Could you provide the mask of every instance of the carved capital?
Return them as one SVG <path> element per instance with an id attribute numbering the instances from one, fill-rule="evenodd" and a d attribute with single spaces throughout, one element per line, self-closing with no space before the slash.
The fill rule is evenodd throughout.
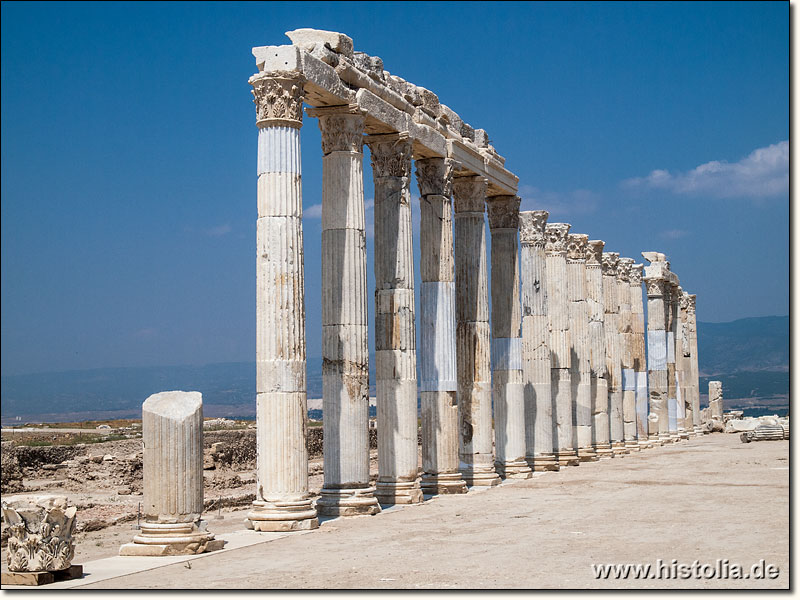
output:
<path id="1" fill-rule="evenodd" d="M 693 317 L 696 313 L 696 295 L 694 294 L 689 294 L 689 302 L 687 310 L 687 313 Z"/>
<path id="2" fill-rule="evenodd" d="M 545 228 L 546 241 L 545 242 L 545 253 L 552 255 L 566 255 L 567 247 L 567 237 L 571 225 L 566 223 L 548 223 Z"/>
<path id="3" fill-rule="evenodd" d="M 421 196 L 434 195 L 438 195 L 448 197 L 452 195 L 454 164 L 454 160 L 435 157 L 433 158 L 421 159 L 415 160 L 416 172 L 416 177 Z"/>
<path id="4" fill-rule="evenodd" d="M 303 115 L 302 111 L 304 78 L 300 74 L 293 72 L 286 72 L 276 71 L 262 73 L 252 76 L 249 81 L 253 88 L 252 92 L 256 109 L 258 127 L 281 126 L 301 127 Z"/>
<path id="5" fill-rule="evenodd" d="M 519 223 L 519 215 L 520 197 L 512 195 L 502 195 L 498 196 L 487 197 L 486 202 L 490 229 L 518 229 Z"/>
<path id="6" fill-rule="evenodd" d="M 602 269 L 603 275 L 617 276 L 617 272 L 619 260 L 619 253 L 613 252 L 603 252 L 602 257 Z"/>
<path id="7" fill-rule="evenodd" d="M 643 268 L 644 268 L 642 264 L 633 264 L 630 269 L 629 278 L 630 284 L 633 286 L 641 286 L 643 274 Z"/>
<path id="8" fill-rule="evenodd" d="M 523 211 L 519 213 L 519 229 L 520 243 L 524 245 L 533 245 L 544 248 L 545 243 L 545 228 L 549 214 L 546 210 L 536 210 L 534 211 Z"/>
<path id="9" fill-rule="evenodd" d="M 486 178 L 478 176 L 453 177 L 453 187 L 454 209 L 455 213 L 484 212 L 488 182 Z"/>
<path id="10" fill-rule="evenodd" d="M 570 233 L 567 237 L 567 259 L 570 261 L 585 261 L 586 257 L 586 252 L 588 245 L 588 235 L 584 234 Z"/>
<path id="11" fill-rule="evenodd" d="M 590 240 L 587 242 L 586 257 L 586 261 L 587 267 L 600 267 L 602 264 L 602 258 L 605 242 L 601 240 Z"/>
<path id="12" fill-rule="evenodd" d="M 689 307 L 690 303 L 689 294 L 683 291 L 679 300 L 680 309 L 685 312 L 688 312 Z"/>
<path id="13" fill-rule="evenodd" d="M 634 263 L 634 259 L 625 257 L 619 259 L 617 270 L 617 276 L 619 280 L 628 283 L 630 280 L 630 270 Z"/>
<path id="14" fill-rule="evenodd" d="M 648 297 L 663 297 L 666 299 L 668 292 L 669 285 L 664 279 L 658 278 L 649 278 L 645 277 L 643 280 L 646 287 L 646 292 Z"/>
<path id="15" fill-rule="evenodd" d="M 321 133 L 321 143 L 324 156 L 336 151 L 341 151 L 361 153 L 363 149 L 364 137 L 364 116 L 356 105 L 347 105 L 343 106 L 326 107 L 306 109 L 308 116 L 317 117 Z"/>
<path id="16" fill-rule="evenodd" d="M 373 177 L 410 177 L 412 153 L 412 143 L 407 133 L 396 134 L 375 135 L 367 136 L 366 141 L 370 149 L 371 164 L 373 171 Z"/>
<path id="17" fill-rule="evenodd" d="M 2 504 L 3 521 L 8 527 L 8 549 L 7 562 L 10 571 L 21 572 L 64 570 L 69 567 L 74 556 L 74 545 L 72 537 L 75 527 L 76 506 L 67 506 L 66 498 L 57 496 L 19 497 L 10 496 Z"/>

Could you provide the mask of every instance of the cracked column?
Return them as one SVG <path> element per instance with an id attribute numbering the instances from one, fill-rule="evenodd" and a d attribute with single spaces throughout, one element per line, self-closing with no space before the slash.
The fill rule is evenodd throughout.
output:
<path id="1" fill-rule="evenodd" d="M 618 327 L 620 334 L 620 351 L 622 382 L 623 416 L 623 430 L 625 449 L 638 452 L 640 448 L 637 439 L 636 416 L 636 383 L 633 353 L 633 330 L 630 287 L 630 271 L 635 261 L 630 258 L 620 258 L 618 265 L 618 294 L 619 304 Z"/>
<path id="2" fill-rule="evenodd" d="M 588 248 L 588 235 L 583 234 L 569 233 L 567 243 L 566 265 L 567 279 L 567 291 L 569 303 L 569 327 L 571 344 L 570 369 L 573 416 L 573 444 L 577 451 L 581 462 L 596 461 L 598 457 L 592 443 L 592 397 L 591 374 L 591 350 L 588 327 L 589 321 L 586 288 L 586 256 Z"/>
<path id="3" fill-rule="evenodd" d="M 546 256 L 548 316 L 550 335 L 549 339 L 551 359 L 551 391 L 555 408 L 554 423 L 554 447 L 558 458 L 559 466 L 578 466 L 579 460 L 573 441 L 573 427 L 571 377 L 571 351 L 567 267 L 566 261 L 567 247 L 567 238 L 570 225 L 565 223 L 548 223 L 545 229 L 546 237 L 545 252 Z"/>
<path id="4" fill-rule="evenodd" d="M 700 411 L 699 384 L 698 349 L 697 336 L 696 305 L 696 295 L 690 294 L 687 312 L 690 325 L 690 339 L 691 349 L 690 374 L 692 398 L 691 399 L 693 411 L 693 429 L 696 435 L 703 435 Z"/>
<path id="5" fill-rule="evenodd" d="M 307 415 L 305 317 L 304 289 L 300 133 L 302 123 L 303 79 L 296 73 L 260 73 L 251 78 L 257 113 L 258 139 L 257 299 L 256 315 L 257 487 L 256 496 L 246 522 L 249 528 L 259 531 L 307 530 L 319 526 L 308 488 L 308 460 L 305 439 Z"/>
<path id="6" fill-rule="evenodd" d="M 453 164 L 452 160 L 441 158 L 416 159 L 416 177 L 420 193 L 420 272 L 421 278 L 420 301 L 420 393 L 422 432 L 422 468 L 421 489 L 428 494 L 466 493 L 467 488 L 459 470 L 459 439 L 456 360 L 455 289 L 452 204 L 451 200 Z"/>
<path id="7" fill-rule="evenodd" d="M 498 474 L 505 478 L 526 479 L 531 477 L 531 470 L 526 461 L 524 394 L 522 374 L 520 295 L 518 257 L 519 235 L 519 210 L 520 200 L 519 196 L 501 195 L 487 198 L 486 202 L 491 235 L 491 275 L 492 393 L 494 408 L 495 442 L 495 467 Z"/>
<path id="8" fill-rule="evenodd" d="M 549 471 L 560 470 L 554 450 L 553 437 L 554 426 L 553 417 L 553 399 L 551 389 L 551 361 L 549 345 L 549 330 L 546 287 L 547 276 L 545 261 L 545 228 L 548 216 L 547 210 L 520 212 L 519 219 L 522 321 L 522 351 L 525 415 L 526 461 L 533 471 Z"/>
<path id="9" fill-rule="evenodd" d="M 376 376 L 378 456 L 379 471 L 375 494 L 381 504 L 414 504 L 422 501 L 422 491 L 418 482 L 416 344 L 410 180 L 412 144 L 407 133 L 368 135 L 374 185 L 374 240 Z"/>
<path id="10" fill-rule="evenodd" d="M 490 354 L 490 337 L 485 220 L 484 216 L 487 187 L 487 179 L 479 176 L 460 176 L 454 178 L 456 301 L 458 408 L 460 428 L 460 470 L 465 481 L 471 486 L 492 486 L 500 483 L 500 479 L 494 469 L 493 462 Z"/>
<path id="11" fill-rule="evenodd" d="M 590 240 L 587 245 L 586 264 L 586 288 L 587 308 L 589 321 L 588 328 L 590 344 L 592 411 L 592 443 L 599 458 L 604 460 L 613 456 L 610 440 L 609 405 L 608 377 L 606 351 L 604 295 L 603 288 L 602 260 L 604 244 L 603 240 Z"/>
<path id="12" fill-rule="evenodd" d="M 678 299 L 681 292 L 679 286 L 673 281 L 669 288 L 668 294 L 667 315 L 667 363 L 668 385 L 668 412 L 670 437 L 675 441 L 680 441 L 679 422 L 684 413 L 678 402 L 678 384 L 676 376 L 676 345 L 678 318 Z"/>
<path id="13" fill-rule="evenodd" d="M 664 254 L 653 252 L 643 252 L 642 256 L 651 264 L 645 268 L 644 280 L 647 296 L 647 357 L 649 396 L 649 440 L 656 445 L 662 445 L 670 441 L 669 430 L 667 398 L 668 390 L 667 365 L 667 336 L 666 332 L 667 314 L 667 298 L 669 284 L 666 279 L 665 258 Z"/>
<path id="14" fill-rule="evenodd" d="M 323 433 L 324 481 L 317 507 L 320 515 L 343 516 L 379 513 L 380 507 L 369 482 L 368 393 L 368 352 L 366 244 L 363 190 L 363 141 L 364 117 L 355 105 L 308 109 L 308 114 L 319 118 L 323 155 L 322 222 L 323 402 Z"/>
<path id="15" fill-rule="evenodd" d="M 610 440 L 614 457 L 623 456 L 629 452 L 624 446 L 623 404 L 622 383 L 621 349 L 619 327 L 619 305 L 617 273 L 619 258 L 619 254 L 614 252 L 604 252 L 602 266 L 603 280 L 604 318 L 604 329 L 606 341 L 606 366 L 608 382 L 609 400 L 609 418 Z"/>
<path id="16" fill-rule="evenodd" d="M 638 443 L 641 448 L 648 448 L 652 447 L 648 439 L 648 410 L 647 387 L 646 342 L 642 285 L 643 264 L 633 264 L 630 269 L 629 275 L 632 328 L 632 348 L 633 366 L 635 381 L 636 424 Z"/>

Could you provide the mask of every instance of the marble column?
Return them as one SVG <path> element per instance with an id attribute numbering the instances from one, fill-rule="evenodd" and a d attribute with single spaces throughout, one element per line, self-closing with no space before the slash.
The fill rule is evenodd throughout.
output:
<path id="1" fill-rule="evenodd" d="M 631 313 L 632 341 L 632 352 L 635 383 L 636 426 L 638 443 L 641 448 L 649 448 L 653 445 L 649 442 L 648 425 L 647 368 L 646 359 L 646 340 L 642 286 L 643 264 L 635 264 L 631 266 L 629 274 Z"/>
<path id="2" fill-rule="evenodd" d="M 485 219 L 485 207 L 487 180 L 479 176 L 460 176 L 454 178 L 453 186 L 455 221 L 456 321 L 458 402 L 460 430 L 459 447 L 461 474 L 469 486 L 492 486 L 500 483 L 500 479 L 494 469 L 493 460 L 491 381 L 490 362 L 490 336 Z"/>
<path id="3" fill-rule="evenodd" d="M 603 285 L 602 260 L 604 240 L 590 240 L 587 247 L 586 262 L 586 294 L 589 323 L 588 328 L 590 344 L 592 411 L 592 442 L 599 459 L 607 459 L 613 456 L 610 440 L 609 405 L 609 396 L 605 328 L 605 315 Z"/>
<path id="4" fill-rule="evenodd" d="M 619 259 L 619 254 L 614 252 L 604 252 L 602 264 L 605 319 L 606 357 L 606 366 L 608 377 L 610 438 L 614 457 L 624 456 L 629 453 L 624 443 L 622 375 L 621 348 L 619 326 L 619 285 L 617 278 Z"/>
<path id="5" fill-rule="evenodd" d="M 319 118 L 323 155 L 322 223 L 323 423 L 324 481 L 317 507 L 320 515 L 343 516 L 379 513 L 380 508 L 369 479 L 368 396 L 368 352 L 366 244 L 363 190 L 363 142 L 364 116 L 355 105 L 308 109 L 308 114 Z"/>
<path id="6" fill-rule="evenodd" d="M 459 436 L 457 395 L 455 289 L 452 200 L 453 160 L 441 158 L 416 159 L 416 177 L 420 193 L 420 272 L 421 278 L 420 301 L 420 391 L 422 434 L 422 490 L 428 494 L 466 493 L 467 488 L 459 469 Z"/>
<path id="7" fill-rule="evenodd" d="M 693 428 L 696 435 L 703 435 L 700 413 L 699 380 L 698 350 L 697 333 L 696 308 L 696 295 L 690 294 L 687 312 L 690 329 L 691 361 L 690 359 L 690 387 L 692 396 L 691 400 L 692 404 Z"/>
<path id="8" fill-rule="evenodd" d="M 721 421 L 723 420 L 723 400 L 722 381 L 709 381 L 708 388 L 709 405 L 711 418 Z"/>
<path id="9" fill-rule="evenodd" d="M 216 539 L 206 529 L 206 523 L 201 520 L 204 505 L 203 482 L 203 426 L 202 395 L 198 392 L 171 391 L 151 395 L 142 405 L 143 476 L 144 498 L 142 509 L 144 517 L 140 533 L 133 538 L 133 543 L 123 545 L 120 549 L 121 556 L 154 556 L 196 554 L 221 549 L 224 542 Z"/>
<path id="10" fill-rule="evenodd" d="M 667 315 L 667 363 L 668 385 L 668 411 L 670 436 L 675 442 L 680 440 L 679 424 L 683 411 L 678 402 L 678 384 L 676 374 L 676 338 L 678 319 L 678 300 L 681 292 L 679 286 L 673 282 L 670 286 L 668 294 Z"/>
<path id="11" fill-rule="evenodd" d="M 567 243 L 567 290 L 569 305 L 569 327 L 571 344 L 570 369 L 573 418 L 573 445 L 577 450 L 580 462 L 597 461 L 598 457 L 592 443 L 592 397 L 591 374 L 591 349 L 589 337 L 589 320 L 586 289 L 586 255 L 588 247 L 588 235 L 569 233 Z"/>
<path id="12" fill-rule="evenodd" d="M 618 265 L 618 295 L 619 303 L 618 324 L 620 349 L 622 384 L 623 430 L 625 448 L 631 451 L 639 451 L 640 449 L 637 439 L 636 416 L 636 381 L 633 354 L 633 320 L 631 304 L 630 283 L 630 271 L 635 261 L 630 258 L 620 258 Z"/>
<path id="13" fill-rule="evenodd" d="M 580 463 L 573 439 L 573 427 L 571 377 L 571 348 L 567 267 L 566 261 L 567 247 L 567 239 L 570 225 L 565 223 L 547 223 L 545 230 L 546 236 L 545 253 L 546 257 L 548 312 L 550 334 L 551 374 L 551 390 L 555 409 L 554 430 L 554 446 L 560 466 L 576 466 Z"/>
<path id="14" fill-rule="evenodd" d="M 378 457 L 378 477 L 375 494 L 381 504 L 414 504 L 422 501 L 422 491 L 418 482 L 416 336 L 415 321 L 414 280 L 410 186 L 412 143 L 405 132 L 367 136 L 366 141 L 369 146 L 374 183 L 374 239 L 376 376 Z"/>
<path id="15" fill-rule="evenodd" d="M 319 526 L 308 488 L 308 460 L 305 439 L 307 412 L 306 387 L 306 359 L 300 134 L 302 123 L 303 81 L 299 75 L 279 75 L 263 73 L 251 78 L 257 113 L 258 136 L 256 341 L 257 481 L 256 498 L 246 520 L 247 527 L 260 531 L 308 530 Z"/>
<path id="16" fill-rule="evenodd" d="M 693 423 L 693 409 L 691 401 L 691 375 L 690 371 L 691 351 L 690 328 L 688 317 L 689 294 L 682 291 L 679 301 L 678 320 L 678 336 L 676 340 L 676 367 L 679 396 L 679 404 L 684 408 L 684 419 L 678 424 L 682 429 L 681 436 L 684 440 L 694 436 Z"/>
<path id="17" fill-rule="evenodd" d="M 652 264 L 645 268 L 644 282 L 647 295 L 647 357 L 649 396 L 649 440 L 658 446 L 670 441 L 667 400 L 668 388 L 667 365 L 667 297 L 669 285 L 666 279 L 663 264 L 665 258 L 663 254 L 652 252 L 642 252 L 643 257 Z"/>
<path id="18" fill-rule="evenodd" d="M 560 468 L 554 451 L 553 434 L 553 398 L 551 390 L 551 362 L 549 342 L 548 305 L 546 290 L 547 282 L 545 251 L 545 228 L 548 216 L 547 210 L 520 211 L 519 220 L 521 283 L 522 327 L 522 350 L 525 416 L 526 461 L 533 471 L 552 471 Z"/>
<path id="19" fill-rule="evenodd" d="M 492 393 L 494 409 L 495 443 L 495 469 L 502 478 L 526 479 L 531 477 L 531 470 L 526 461 L 524 394 L 522 374 L 519 259 L 519 212 L 520 198 L 516 196 L 501 195 L 488 197 L 486 201 L 491 235 L 491 337 Z"/>

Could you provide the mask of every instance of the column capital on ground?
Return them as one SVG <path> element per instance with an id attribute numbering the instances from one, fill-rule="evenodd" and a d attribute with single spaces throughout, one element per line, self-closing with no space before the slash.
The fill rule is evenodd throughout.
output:
<path id="1" fill-rule="evenodd" d="M 567 237 L 571 225 L 567 223 L 547 223 L 545 229 L 546 238 L 545 243 L 545 253 L 551 255 L 566 255 L 567 249 Z"/>
<path id="2" fill-rule="evenodd" d="M 301 128 L 303 115 L 302 108 L 304 96 L 304 84 L 305 80 L 302 74 L 295 72 L 274 71 L 255 74 L 249 79 L 256 108 L 257 126 L 261 128 L 267 127 L 286 126 Z"/>
<path id="3" fill-rule="evenodd" d="M 519 225 L 519 214 L 520 198 L 515 195 L 499 195 L 486 198 L 486 203 L 490 229 L 518 229 Z"/>
<path id="4" fill-rule="evenodd" d="M 520 243 L 524 245 L 531 245 L 544 247 L 545 243 L 545 229 L 549 215 L 548 211 L 542 210 L 536 210 L 534 211 L 521 211 L 519 214 L 519 229 Z"/>
<path id="5" fill-rule="evenodd" d="M 585 262 L 586 258 L 586 253 L 588 245 L 588 235 L 576 233 L 569 233 L 567 237 L 567 260 L 574 262 Z"/>

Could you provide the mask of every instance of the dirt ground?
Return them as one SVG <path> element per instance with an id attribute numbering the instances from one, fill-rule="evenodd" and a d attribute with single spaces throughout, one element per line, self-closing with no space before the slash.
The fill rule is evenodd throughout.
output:
<path id="1" fill-rule="evenodd" d="M 789 442 L 778 441 L 743 444 L 737 435 L 715 434 L 619 459 L 587 464 L 458 496 L 441 496 L 419 505 L 388 511 L 373 517 L 358 517 L 324 522 L 318 530 L 236 550 L 199 557 L 187 564 L 178 564 L 95 583 L 91 588 L 204 588 L 208 589 L 303 588 L 435 589 L 440 588 L 679 588 L 718 589 L 788 588 L 789 575 Z M 632 578 L 595 578 L 592 564 L 656 563 L 659 559 L 667 566 L 660 571 L 667 577 L 672 562 L 717 565 L 717 559 L 750 567 L 762 560 L 781 570 L 778 579 Z M 209 528 L 216 533 L 239 530 L 245 510 L 223 511 L 221 521 L 209 514 Z M 109 527 L 98 539 L 108 557 L 127 536 Z M 91 540 L 79 544 L 79 556 L 89 556 L 83 547 Z"/>

